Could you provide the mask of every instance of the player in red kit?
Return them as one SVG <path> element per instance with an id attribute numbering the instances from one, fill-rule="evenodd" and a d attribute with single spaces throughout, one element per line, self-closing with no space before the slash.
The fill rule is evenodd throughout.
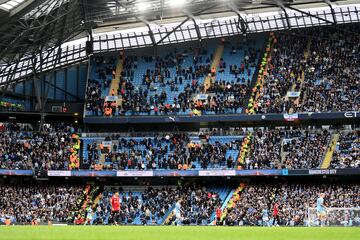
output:
<path id="1" fill-rule="evenodd" d="M 111 198 L 111 208 L 113 221 L 116 225 L 117 223 L 116 219 L 117 220 L 119 216 L 120 206 L 120 199 L 119 194 L 117 191 Z"/>
<path id="2" fill-rule="evenodd" d="M 216 210 L 216 225 L 220 225 L 221 215 L 222 215 L 222 211 L 221 207 L 218 207 Z"/>
<path id="3" fill-rule="evenodd" d="M 279 210 L 279 202 L 275 202 L 274 206 L 273 207 L 273 223 L 272 223 L 274 226 L 275 222 L 275 220 L 278 227 L 280 225 Z"/>
<path id="4" fill-rule="evenodd" d="M 111 201 L 112 212 L 119 212 L 120 210 L 120 200 L 119 193 L 117 192 L 112 196 Z"/>

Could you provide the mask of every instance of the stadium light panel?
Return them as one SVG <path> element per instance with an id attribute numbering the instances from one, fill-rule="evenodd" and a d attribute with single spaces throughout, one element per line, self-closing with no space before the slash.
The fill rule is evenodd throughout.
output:
<path id="1" fill-rule="evenodd" d="M 150 7 L 148 3 L 144 2 L 141 2 L 137 4 L 137 7 L 138 11 L 143 12 L 145 11 Z"/>
<path id="2" fill-rule="evenodd" d="M 178 7 L 184 5 L 185 5 L 185 4 L 187 0 L 171 0 L 170 2 L 169 0 L 169 5 L 173 7 Z"/>

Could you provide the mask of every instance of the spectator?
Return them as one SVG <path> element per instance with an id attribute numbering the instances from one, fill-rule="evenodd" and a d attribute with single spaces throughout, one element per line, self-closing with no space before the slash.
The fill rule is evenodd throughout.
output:
<path id="1" fill-rule="evenodd" d="M 11 222 L 17 224 L 30 224 L 35 222 L 38 224 L 48 224 L 49 220 L 50 222 L 67 223 L 71 217 L 72 211 L 76 211 L 77 206 L 76 203 L 81 191 L 81 187 L 74 185 L 75 186 L 64 185 L 54 186 L 48 185 L 44 186 L 38 185 L 0 185 L 0 219 L 11 219 Z"/>

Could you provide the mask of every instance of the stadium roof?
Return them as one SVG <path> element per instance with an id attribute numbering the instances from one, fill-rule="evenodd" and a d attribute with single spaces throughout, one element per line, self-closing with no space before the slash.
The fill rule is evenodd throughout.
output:
<path id="1" fill-rule="evenodd" d="M 25 1 L 26 0 L 10 0 L 6 1 L 0 1 L 0 7 L 9 11 L 20 5 L 21 3 Z"/>
<path id="2" fill-rule="evenodd" d="M 77 0 L 0 0 L 0 85 L 40 73 L 45 70 L 49 70 L 79 61 L 86 60 L 85 43 L 87 39 L 94 39 L 94 51 L 97 52 L 163 44 L 244 33 L 278 30 L 302 27 L 360 21 L 358 10 L 360 5 L 358 0 L 250 0 Z M 230 25 L 232 30 L 228 30 Z"/>

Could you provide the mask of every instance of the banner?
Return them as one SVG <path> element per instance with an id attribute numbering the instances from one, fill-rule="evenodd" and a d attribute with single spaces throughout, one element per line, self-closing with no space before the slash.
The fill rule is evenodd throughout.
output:
<path id="1" fill-rule="evenodd" d="M 4 169 L 0 169 L 0 175 L 8 175 L 25 176 L 31 176 L 35 173 L 31 170 L 14 170 Z"/>
<path id="2" fill-rule="evenodd" d="M 112 145 L 112 141 L 102 141 L 103 146 L 106 147 L 111 147 Z"/>
<path id="3" fill-rule="evenodd" d="M 235 176 L 236 172 L 235 170 L 199 170 L 199 176 Z"/>
<path id="4" fill-rule="evenodd" d="M 300 92 L 288 91 L 287 93 L 287 97 L 291 98 L 295 98 L 300 97 Z"/>
<path id="5" fill-rule="evenodd" d="M 288 175 L 295 176 L 300 176 L 319 175 L 347 175 L 345 176 L 354 175 L 360 175 L 360 169 L 358 168 L 347 168 L 345 169 L 300 169 L 288 170 Z"/>
<path id="6" fill-rule="evenodd" d="M 199 94 L 196 96 L 196 100 L 207 100 L 208 95 L 206 94 Z"/>
<path id="7" fill-rule="evenodd" d="M 284 120 L 287 121 L 297 121 L 299 118 L 298 113 L 294 113 L 292 114 L 283 114 Z"/>
<path id="8" fill-rule="evenodd" d="M 149 177 L 153 176 L 153 171 L 149 171 L 143 170 L 145 171 L 130 170 L 126 170 L 128 171 L 117 171 L 116 176 L 121 177 Z"/>
<path id="9" fill-rule="evenodd" d="M 116 171 L 106 170 L 101 171 L 85 170 L 81 170 L 77 171 L 72 171 L 72 172 L 71 176 L 78 177 L 116 177 Z"/>
<path id="10" fill-rule="evenodd" d="M 272 176 L 283 175 L 283 170 L 281 169 L 267 169 L 265 170 L 236 170 L 236 176 Z"/>
<path id="11" fill-rule="evenodd" d="M 53 176 L 60 177 L 58 176 L 64 177 L 62 176 L 66 177 L 70 177 L 71 175 L 71 171 L 63 171 L 55 170 L 51 170 L 49 171 L 48 171 L 47 175 L 49 176 Z"/>
<path id="12" fill-rule="evenodd" d="M 335 169 L 310 169 L 309 171 L 308 169 L 308 174 L 311 175 L 332 175 L 337 174 L 337 170 Z"/>
<path id="13" fill-rule="evenodd" d="M 360 175 L 360 168 L 347 168 L 345 169 L 269 169 L 235 170 L 191 170 L 143 170 L 145 171 L 135 170 L 120 171 L 106 170 L 99 171 L 91 170 L 74 170 L 70 171 L 64 170 L 51 170 L 47 171 L 47 176 L 52 177 L 183 177 L 204 177 L 249 176 L 303 176 L 326 175 Z M 34 170 L 18 170 L 0 169 L 0 175 L 29 176 L 34 176 Z"/>
<path id="14" fill-rule="evenodd" d="M 105 101 L 109 101 L 114 102 L 112 101 L 117 101 L 118 97 L 119 96 L 106 96 L 105 99 Z"/>
<path id="15" fill-rule="evenodd" d="M 185 176 L 199 176 L 199 171 L 197 170 L 154 170 L 154 176 L 166 176 L 170 177 Z"/>

